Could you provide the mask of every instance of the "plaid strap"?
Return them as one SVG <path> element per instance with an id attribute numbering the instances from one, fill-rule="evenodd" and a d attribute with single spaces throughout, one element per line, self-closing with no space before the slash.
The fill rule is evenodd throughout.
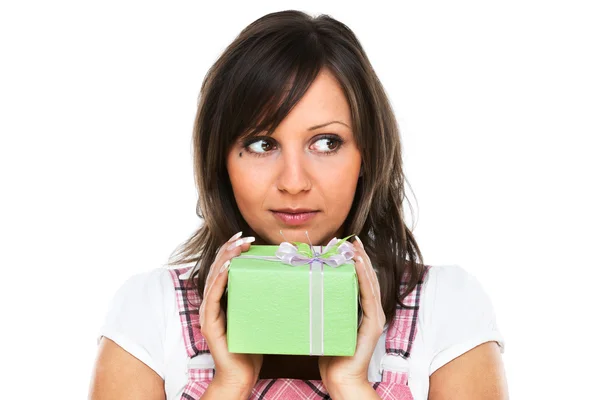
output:
<path id="1" fill-rule="evenodd" d="M 279 378 L 281 379 L 267 379 L 259 380 L 255 386 L 248 400 L 278 400 L 317 399 L 330 400 L 331 398 L 324 386 L 321 380 L 310 380 L 288 379 Z M 371 382 L 372 386 L 381 399 L 388 400 L 413 400 L 409 387 L 403 384 L 376 382 Z"/>
<path id="2" fill-rule="evenodd" d="M 416 286 L 403 300 L 405 307 L 397 303 L 395 315 L 388 329 L 386 337 L 386 354 L 388 355 L 401 357 L 405 359 L 409 359 L 413 342 L 416 336 L 417 328 L 418 313 L 420 305 L 422 285 L 431 266 L 426 265 L 423 274 Z M 408 392 L 406 399 L 412 400 L 412 395 L 408 386 L 409 370 L 400 370 L 396 371 L 383 369 L 381 385 L 376 389 L 381 398 L 405 398 L 400 396 L 400 393 Z M 407 287 L 410 275 L 406 270 L 404 276 L 401 282 L 401 289 Z"/>
<path id="3" fill-rule="evenodd" d="M 209 352 L 208 346 L 200 331 L 198 310 L 200 302 L 197 293 L 191 285 L 192 281 L 180 276 L 190 272 L 192 267 L 178 269 L 171 269 L 170 273 L 175 287 L 177 304 L 187 353 L 189 358 Z M 409 358 L 412 343 L 416 335 L 421 286 L 430 267 L 426 266 L 423 276 L 415 288 L 404 300 L 408 307 L 397 307 L 394 318 L 386 336 L 386 353 Z M 256 400 L 326 399 L 331 399 L 321 380 L 277 379 L 261 379 L 256 384 L 249 399 Z M 370 382 L 381 399 L 388 400 L 413 400 L 408 384 L 408 372 L 393 371 L 383 370 L 382 382 Z M 195 400 L 200 398 L 207 388 L 214 376 L 214 369 L 188 368 L 189 379 L 181 398 L 187 400 Z M 407 285 L 407 280 L 400 285 Z"/>
<path id="4" fill-rule="evenodd" d="M 394 318 L 388 330 L 386 337 L 386 353 L 401 356 L 406 359 L 409 358 L 412 347 L 417 331 L 417 322 L 420 303 L 422 286 L 426 276 L 431 266 L 425 265 L 424 273 L 414 289 L 405 297 L 403 301 L 406 307 L 397 304 Z M 400 285 L 401 289 L 407 287 L 409 276 L 406 271 Z"/>
<path id="5" fill-rule="evenodd" d="M 187 353 L 190 358 L 200 354 L 209 353 L 208 345 L 201 333 L 199 319 L 199 310 L 200 300 L 198 294 L 192 285 L 192 279 L 180 278 L 180 276 L 190 271 L 192 267 L 178 269 L 169 269 L 175 288 L 177 305 L 181 323 L 185 345 Z"/>
<path id="6" fill-rule="evenodd" d="M 214 370 L 210 369 L 190 368 L 188 371 L 188 382 L 185 387 L 182 393 L 181 399 L 190 400 L 195 400 L 199 399 L 204 394 L 208 387 L 214 376 Z"/>

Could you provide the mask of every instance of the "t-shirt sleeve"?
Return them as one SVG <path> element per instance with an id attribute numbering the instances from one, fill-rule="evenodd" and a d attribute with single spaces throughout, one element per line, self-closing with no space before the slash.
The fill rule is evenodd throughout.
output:
<path id="1" fill-rule="evenodd" d="M 504 339 L 497 326 L 495 312 L 489 297 L 478 280 L 472 275 L 458 265 L 438 267 L 430 277 L 429 292 L 424 294 L 424 298 L 431 296 L 429 321 L 432 356 L 429 372 L 430 376 L 440 367 L 477 346 L 486 342 L 495 341 L 500 347 L 500 351 L 504 354 Z"/>
<path id="2" fill-rule="evenodd" d="M 169 277 L 167 268 L 159 268 L 135 275 L 124 282 L 114 295 L 110 304 L 102 326 L 97 337 L 98 344 L 102 336 L 109 338 L 129 353 L 144 363 L 164 379 L 165 363 L 164 346 L 166 332 L 165 293 L 169 288 Z"/>

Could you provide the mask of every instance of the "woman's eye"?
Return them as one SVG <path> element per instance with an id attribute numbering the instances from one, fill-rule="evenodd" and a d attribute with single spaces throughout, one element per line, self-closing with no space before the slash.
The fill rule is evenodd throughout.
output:
<path id="1" fill-rule="evenodd" d="M 340 139 L 333 137 L 328 137 L 319 139 L 315 142 L 316 150 L 320 152 L 329 153 L 334 152 L 338 150 L 342 142 Z"/>
<path id="2" fill-rule="evenodd" d="M 247 146 L 245 147 L 249 148 L 251 152 L 255 153 L 259 153 L 267 152 L 272 149 L 273 145 L 268 140 L 264 139 L 260 139 L 253 142 Z"/>
<path id="3" fill-rule="evenodd" d="M 343 140 L 336 136 L 328 136 L 326 137 L 322 137 L 316 140 L 311 146 L 311 150 L 327 155 L 335 154 L 343 144 Z M 269 152 L 277 148 L 274 142 L 269 138 L 259 138 L 257 139 L 251 139 L 244 143 L 244 149 L 251 154 L 257 156 L 265 156 Z"/>

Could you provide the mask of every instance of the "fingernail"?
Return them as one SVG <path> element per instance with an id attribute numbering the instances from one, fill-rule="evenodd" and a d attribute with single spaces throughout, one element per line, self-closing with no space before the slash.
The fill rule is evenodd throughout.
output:
<path id="1" fill-rule="evenodd" d="M 242 233 L 242 231 L 241 231 L 237 233 L 231 237 L 228 241 L 229 242 L 230 242 L 241 237 Z"/>
<path id="2" fill-rule="evenodd" d="M 358 256 L 357 259 L 359 262 L 364 264 L 363 258 L 360 256 Z"/>
<path id="3" fill-rule="evenodd" d="M 256 239 L 253 237 L 246 237 L 248 238 L 239 239 L 237 240 L 227 248 L 227 250 L 231 250 L 245 243 L 249 243 L 254 241 Z"/>
<path id="4" fill-rule="evenodd" d="M 230 264 L 230 260 L 226 261 L 220 269 L 219 272 L 220 274 L 227 270 Z"/>
<path id="5" fill-rule="evenodd" d="M 238 246 L 240 246 L 243 242 L 243 240 L 242 239 L 238 239 L 232 244 L 227 247 L 227 249 L 228 251 L 233 249 Z"/>
<path id="6" fill-rule="evenodd" d="M 364 246 L 362 242 L 358 236 L 355 236 L 356 239 L 359 244 L 364 251 Z"/>

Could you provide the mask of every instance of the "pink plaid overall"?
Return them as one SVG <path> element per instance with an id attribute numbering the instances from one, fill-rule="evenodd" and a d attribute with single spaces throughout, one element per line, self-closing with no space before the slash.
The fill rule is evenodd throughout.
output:
<path id="1" fill-rule="evenodd" d="M 186 350 L 189 358 L 209 353 L 208 345 L 201 334 L 198 309 L 200 301 L 196 291 L 190 285 L 190 281 L 178 277 L 187 272 L 193 267 L 178 269 L 171 269 L 170 273 L 174 284 Z M 421 289 L 425 276 L 429 270 L 430 266 L 426 265 L 425 272 L 416 287 L 403 301 L 408 306 L 404 309 L 397 305 L 395 316 L 387 332 L 386 339 L 386 354 L 401 357 L 408 360 L 416 332 Z M 277 379 L 261 379 L 256 384 L 248 400 L 331 399 L 321 380 Z M 399 372 L 382 369 L 382 382 L 371 382 L 373 387 L 382 399 L 399 400 L 414 400 L 408 385 L 408 371 Z M 181 400 L 197 400 L 203 395 L 214 375 L 214 369 L 190 368 L 188 370 L 188 382 L 181 396 Z M 406 285 L 405 281 L 400 285 Z"/>

